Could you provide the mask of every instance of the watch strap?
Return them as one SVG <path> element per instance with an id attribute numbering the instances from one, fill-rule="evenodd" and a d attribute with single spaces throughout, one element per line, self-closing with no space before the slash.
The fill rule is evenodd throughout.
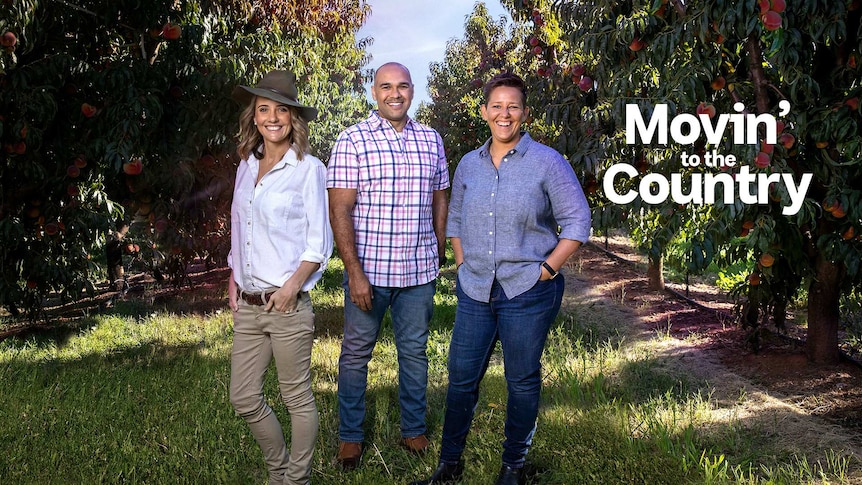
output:
<path id="1" fill-rule="evenodd" d="M 543 261 L 541 264 L 549 273 L 550 274 L 552 279 L 556 277 L 558 273 L 555 269 L 548 264 L 547 261 Z"/>

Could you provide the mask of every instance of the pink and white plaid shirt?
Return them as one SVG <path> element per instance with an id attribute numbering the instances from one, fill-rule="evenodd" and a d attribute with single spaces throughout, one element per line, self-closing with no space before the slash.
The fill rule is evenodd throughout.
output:
<path id="1" fill-rule="evenodd" d="M 442 139 L 437 132 L 410 119 L 401 134 L 373 110 L 369 118 L 350 127 L 341 133 L 335 142 L 328 165 L 327 188 L 357 189 L 356 203 L 352 212 L 358 257 L 371 284 L 376 286 L 400 288 L 425 284 L 435 279 L 439 271 L 438 246 L 433 227 L 432 212 L 433 191 L 449 188 L 449 176 Z"/>

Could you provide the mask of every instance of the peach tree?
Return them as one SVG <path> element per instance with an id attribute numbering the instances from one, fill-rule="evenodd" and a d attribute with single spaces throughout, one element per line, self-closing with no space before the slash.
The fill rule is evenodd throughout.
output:
<path id="1" fill-rule="evenodd" d="M 862 213 L 862 132 L 860 128 L 860 2 L 803 0 L 693 1 L 662 0 L 588 1 L 512 2 L 514 12 L 523 19 L 548 10 L 564 34 L 557 50 L 570 56 L 556 63 L 552 76 L 557 88 L 547 90 L 549 118 L 566 133 L 565 152 L 575 164 L 582 160 L 596 181 L 593 203 L 611 214 L 597 217 L 600 225 L 624 219 L 615 213 L 626 213 L 634 235 L 661 257 L 672 239 L 684 233 L 689 243 L 687 264 L 695 272 L 719 258 L 725 264 L 741 257 L 751 257 L 752 273 L 740 291 L 747 297 L 743 322 L 754 327 L 768 321 L 783 324 L 788 300 L 807 293 L 808 357 L 821 363 L 838 360 L 839 298 L 862 284 L 862 248 L 858 234 Z M 718 141 L 704 135 L 678 143 L 661 143 L 654 139 L 626 140 L 627 121 L 638 113 L 644 120 L 665 107 L 670 118 L 686 114 L 698 115 L 713 127 L 726 115 L 772 115 L 775 119 L 775 140 L 769 140 L 767 123 L 743 141 L 729 127 Z M 682 203 L 670 196 L 656 201 L 654 185 L 641 183 L 680 174 L 679 192 L 690 195 L 697 176 L 725 172 L 738 181 L 749 175 L 769 182 L 745 196 L 741 187 L 718 189 L 717 202 L 708 204 Z M 735 157 L 733 166 L 686 165 L 683 161 L 695 154 L 703 161 L 708 153 Z M 633 166 L 633 174 L 604 178 L 620 163 Z M 802 199 L 785 180 L 801 181 L 810 176 Z M 623 204 L 614 202 L 617 194 L 633 192 L 637 197 Z M 797 211 L 785 210 L 799 196 Z M 725 202 L 724 191 L 736 191 Z M 637 112 L 627 111 L 626 105 L 636 105 Z"/>
<path id="2" fill-rule="evenodd" d="M 297 72 L 301 97 L 321 110 L 320 120 L 312 124 L 312 149 L 324 160 L 339 129 L 367 112 L 361 74 L 367 55 L 354 36 L 369 12 L 364 2 L 349 0 L 313 0 L 301 3 L 275 0 L 112 1 L 76 0 L 49 2 L 25 0 L 0 2 L 0 143 L 3 158 L 0 168 L 0 303 L 14 313 L 24 311 L 35 318 L 48 294 L 55 293 L 67 301 L 93 289 L 103 270 L 98 263 L 106 235 L 119 217 L 132 223 L 132 232 L 148 255 L 164 257 L 173 277 L 183 279 L 189 260 L 199 257 L 223 266 L 229 242 L 227 221 L 236 162 L 234 148 L 239 108 L 228 96 L 235 85 L 253 83 L 271 68 L 286 68 Z"/>
<path id="3" fill-rule="evenodd" d="M 540 79 L 544 79 L 546 75 L 541 65 L 544 49 L 535 38 L 532 44 L 523 41 L 532 30 L 532 26 L 520 22 L 510 23 L 504 18 L 492 19 L 483 3 L 477 3 L 465 23 L 465 32 L 463 38 L 450 40 L 447 46 L 444 60 L 431 64 L 431 75 L 428 83 L 431 103 L 420 107 L 416 114 L 419 120 L 435 128 L 442 136 L 452 171 L 463 156 L 483 144 L 491 134 L 486 123 L 481 117 L 480 106 L 483 101 L 482 89 L 486 81 L 496 74 L 505 71 L 518 73 L 530 86 L 527 102 L 533 113 L 524 126 L 534 138 L 548 143 L 556 138 L 557 129 L 544 122 L 544 106 L 545 98 L 534 89 Z"/>

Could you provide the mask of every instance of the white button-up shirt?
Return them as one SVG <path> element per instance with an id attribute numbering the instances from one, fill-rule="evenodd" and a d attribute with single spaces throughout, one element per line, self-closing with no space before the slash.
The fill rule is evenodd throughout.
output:
<path id="1" fill-rule="evenodd" d="M 254 155 L 240 162 L 237 173 L 231 210 L 231 249 L 228 260 L 238 287 L 245 292 L 256 293 L 280 287 L 293 275 L 302 261 L 320 263 L 320 267 L 302 286 L 303 291 L 310 291 L 322 275 L 333 249 L 333 238 L 328 215 L 328 201 L 326 187 L 326 168 L 317 157 L 306 154 L 301 161 L 297 160 L 295 150 L 291 149 L 255 186 L 260 162 Z"/>

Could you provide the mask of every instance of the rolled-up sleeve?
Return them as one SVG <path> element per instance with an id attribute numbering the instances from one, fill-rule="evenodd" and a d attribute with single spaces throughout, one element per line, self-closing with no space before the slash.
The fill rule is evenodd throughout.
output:
<path id="1" fill-rule="evenodd" d="M 306 206 L 307 230 L 306 245 L 300 257 L 301 260 L 321 264 L 321 271 L 325 268 L 333 249 L 333 236 L 328 215 L 328 198 L 326 193 L 327 169 L 320 163 L 316 163 L 313 169 L 309 172 L 303 188 L 302 198 Z"/>
<path id="2" fill-rule="evenodd" d="M 548 175 L 545 182 L 553 216 L 560 228 L 559 238 L 579 241 L 585 243 L 589 239 L 591 228 L 591 217 L 590 208 L 581 186 L 571 166 L 563 157 L 559 155 L 549 166 Z"/>

